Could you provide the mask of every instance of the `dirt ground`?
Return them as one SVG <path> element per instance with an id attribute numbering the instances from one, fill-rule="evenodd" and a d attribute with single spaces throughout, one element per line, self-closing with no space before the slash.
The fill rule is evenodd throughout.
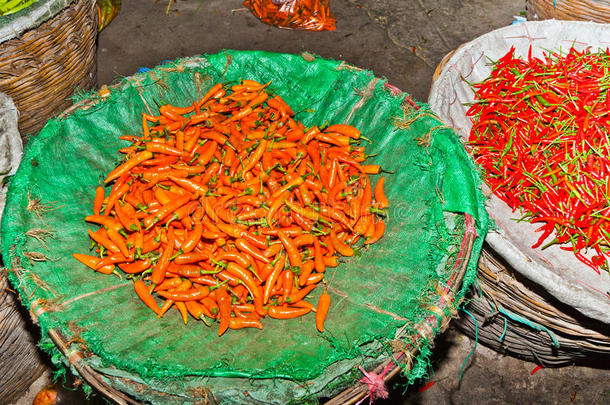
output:
<path id="1" fill-rule="evenodd" d="M 142 67 L 152 67 L 166 60 L 206 53 L 215 53 L 222 49 L 250 49 L 293 53 L 310 52 L 326 58 L 342 59 L 354 65 L 371 70 L 420 101 L 426 101 L 434 71 L 443 56 L 460 45 L 486 32 L 509 24 L 526 9 L 524 0 L 331 0 L 332 9 L 338 21 L 336 32 L 301 32 L 282 30 L 263 24 L 244 8 L 241 0 L 174 0 L 166 15 L 168 0 L 123 1 L 121 13 L 98 37 L 98 85 L 110 84 L 117 78 L 130 75 Z M 474 341 L 451 328 L 437 340 L 431 374 L 416 386 L 404 390 L 404 380 L 397 378 L 391 386 L 390 398 L 377 404 L 486 404 L 509 403 L 546 404 L 610 404 L 610 372 L 608 368 L 567 367 L 556 369 L 541 369 L 532 374 L 537 365 L 501 355 L 479 345 L 467 360 L 475 345 Z M 46 372 L 17 403 L 30 404 L 35 393 L 50 381 L 50 373 Z M 72 395 L 63 403 L 103 402 L 95 396 L 88 400 L 77 393 Z M 464 365 L 463 377 L 459 378 Z"/>

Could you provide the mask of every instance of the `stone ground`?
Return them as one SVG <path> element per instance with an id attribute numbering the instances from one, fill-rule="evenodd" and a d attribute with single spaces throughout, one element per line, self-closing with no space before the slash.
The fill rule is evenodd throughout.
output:
<path id="1" fill-rule="evenodd" d="M 307 51 L 327 58 L 342 59 L 354 65 L 371 70 L 420 101 L 426 101 L 435 68 L 443 56 L 461 44 L 489 31 L 509 24 L 526 9 L 524 1 L 504 0 L 331 0 L 332 9 L 338 20 L 336 32 L 297 32 L 277 29 L 261 23 L 244 8 L 241 0 L 179 0 L 173 2 L 168 15 L 166 11 L 169 0 L 123 1 L 123 8 L 118 16 L 99 36 L 98 51 L 98 85 L 109 84 L 118 77 L 131 75 L 141 67 L 152 67 L 165 60 L 205 53 L 215 53 L 222 49 L 250 49 L 296 53 Z M 431 375 L 419 384 L 404 391 L 404 381 L 399 378 L 390 386 L 390 398 L 377 404 L 485 404 L 508 403 L 549 404 L 610 404 L 610 371 L 606 368 L 569 367 L 556 369 L 542 369 L 533 374 L 536 364 L 500 355 L 479 345 L 466 363 L 461 382 L 458 376 L 465 360 L 475 345 L 474 341 L 451 328 L 437 340 Z M 50 382 L 50 372 L 46 372 L 17 403 L 21 405 L 30 404 L 37 391 Z M 86 401 L 78 392 L 66 396 L 63 404 L 104 403 L 98 396 Z"/>

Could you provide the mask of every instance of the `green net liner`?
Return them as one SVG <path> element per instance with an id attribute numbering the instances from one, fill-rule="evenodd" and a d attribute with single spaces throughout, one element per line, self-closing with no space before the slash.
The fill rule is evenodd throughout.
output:
<path id="1" fill-rule="evenodd" d="M 287 403 L 332 396 L 363 378 L 358 366 L 370 369 L 380 365 L 402 345 L 418 345 L 419 356 L 404 356 L 396 362 L 407 369 L 410 382 L 427 372 L 431 341 L 441 328 L 441 319 L 450 318 L 464 290 L 475 278 L 476 264 L 488 224 L 479 177 L 455 133 L 440 122 L 425 106 L 416 103 L 371 73 L 338 61 L 254 51 L 225 51 L 218 54 L 178 60 L 120 81 L 106 96 L 89 95 L 65 116 L 49 121 L 36 138 L 29 143 L 20 168 L 11 181 L 2 224 L 2 253 L 12 269 L 9 278 L 43 331 L 41 345 L 49 350 L 57 361 L 78 373 L 93 373 L 88 382 L 108 386 L 143 401 L 180 404 L 208 400 L 223 403 Z M 323 334 L 316 331 L 313 314 L 289 321 L 263 319 L 264 330 L 236 330 L 217 337 L 217 330 L 192 321 L 185 327 L 176 311 L 159 319 L 137 299 L 130 281 L 93 272 L 70 257 L 74 252 L 86 253 L 90 246 L 84 217 L 90 213 L 95 187 L 121 158 L 117 150 L 127 144 L 117 138 L 123 134 L 141 134 L 141 112 L 158 114 L 157 102 L 188 106 L 216 82 L 236 82 L 242 79 L 270 82 L 270 90 L 284 98 L 305 125 L 348 122 L 373 141 L 367 148 L 372 162 L 396 173 L 386 176 L 386 193 L 391 203 L 385 236 L 377 243 L 326 272 L 332 303 Z M 38 229 L 52 230 L 55 237 L 46 240 L 46 249 L 29 231 Z M 452 290 L 460 262 L 464 264 L 463 288 Z M 431 318 L 440 320 L 422 331 L 420 326 Z M 310 301 L 315 303 L 322 289 L 318 287 Z"/>

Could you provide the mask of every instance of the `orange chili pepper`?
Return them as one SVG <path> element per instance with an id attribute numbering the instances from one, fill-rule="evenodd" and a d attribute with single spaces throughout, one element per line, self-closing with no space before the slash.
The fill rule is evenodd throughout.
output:
<path id="1" fill-rule="evenodd" d="M 385 195 L 383 188 L 384 185 L 385 177 L 381 177 L 375 186 L 374 194 L 376 203 L 378 204 L 380 208 L 388 208 L 389 206 L 389 202 L 386 196 Z"/>
<path id="2" fill-rule="evenodd" d="M 142 151 L 137 154 L 130 159 L 125 162 L 109 173 L 103 183 L 107 183 L 119 177 L 142 162 L 153 157 L 152 152 L 148 151 Z"/>
<path id="3" fill-rule="evenodd" d="M 151 261 L 147 260 L 140 260 L 130 263 L 119 263 L 118 266 L 123 272 L 130 274 L 135 274 L 140 273 L 146 270 L 151 267 Z"/>
<path id="4" fill-rule="evenodd" d="M 153 296 L 149 293 L 149 289 L 145 283 L 141 280 L 134 281 L 134 288 L 136 293 L 143 302 L 154 312 L 159 315 L 161 311 Z"/>
<path id="5" fill-rule="evenodd" d="M 331 300 L 330 296 L 325 292 L 320 295 L 317 308 L 316 317 L 316 326 L 319 332 L 324 332 L 324 325 L 327 315 L 330 306 Z"/>
<path id="6" fill-rule="evenodd" d="M 264 255 L 263 253 L 253 246 L 252 246 L 244 239 L 240 238 L 235 240 L 235 244 L 238 249 L 251 255 L 257 259 L 264 263 L 268 263 L 270 262 L 269 258 Z"/>
<path id="7" fill-rule="evenodd" d="M 99 215 L 101 211 L 101 209 L 105 196 L 105 191 L 103 187 L 99 185 L 96 189 L 94 200 L 93 208 L 93 212 L 95 215 Z"/>
<path id="8" fill-rule="evenodd" d="M 174 263 L 179 264 L 189 264 L 204 261 L 210 258 L 211 252 L 206 250 L 207 251 L 197 251 L 186 253 L 180 254 L 174 258 Z"/>
<path id="9" fill-rule="evenodd" d="M 316 237 L 315 237 L 313 242 L 314 246 L 314 267 L 317 272 L 322 273 L 325 271 L 326 266 L 323 260 L 320 242 L 318 238 Z"/>
<path id="10" fill-rule="evenodd" d="M 158 222 L 164 219 L 174 211 L 178 209 L 187 203 L 191 200 L 191 196 L 182 196 L 177 199 L 168 203 L 168 204 L 163 206 L 159 211 L 144 218 L 143 221 L 144 226 L 148 229 Z"/>
<path id="11" fill-rule="evenodd" d="M 263 329 L 263 325 L 260 321 L 251 319 L 243 318 L 231 317 L 229 323 L 229 328 L 231 329 L 254 328 Z"/>
<path id="12" fill-rule="evenodd" d="M 323 131 L 329 133 L 337 133 L 348 136 L 353 139 L 360 139 L 360 131 L 354 127 L 350 125 L 340 124 L 336 124 L 328 127 Z"/>
<path id="13" fill-rule="evenodd" d="M 302 307 L 280 306 L 273 306 L 269 308 L 268 313 L 271 318 L 280 319 L 287 319 L 296 318 L 305 315 L 311 311 L 311 309 Z"/>
<path id="14" fill-rule="evenodd" d="M 178 277 L 173 277 L 175 278 L 170 278 L 165 280 L 154 288 L 153 291 L 168 290 L 175 288 L 182 284 L 182 280 Z"/>
<path id="15" fill-rule="evenodd" d="M 285 302 L 286 302 L 292 305 L 294 303 L 300 301 L 306 297 L 311 291 L 317 287 L 317 284 L 312 284 L 300 289 L 296 291 L 291 292 L 291 294 L 286 297 Z"/>
<path id="16" fill-rule="evenodd" d="M 266 281 L 264 289 L 263 299 L 263 303 L 267 304 L 271 296 L 271 292 L 284 269 L 286 261 L 286 255 L 281 255 L 279 259 L 274 266 L 271 274 Z"/>
<path id="17" fill-rule="evenodd" d="M 186 325 L 188 321 L 188 311 L 186 307 L 185 302 L 177 301 L 175 302 L 174 303 L 175 307 L 178 309 L 181 314 L 184 324 Z"/>
<path id="18" fill-rule="evenodd" d="M 331 230 L 329 235 L 330 237 L 331 242 L 338 253 L 339 252 L 341 255 L 346 256 L 353 256 L 354 252 L 354 251 L 349 245 L 345 244 L 339 240 L 335 232 L 335 230 Z"/>
<path id="19" fill-rule="evenodd" d="M 154 153 L 159 153 L 167 155 L 180 156 L 187 156 L 187 153 L 185 151 L 160 142 L 150 142 L 146 144 L 146 151 Z"/>
<path id="20" fill-rule="evenodd" d="M 151 277 L 151 281 L 154 285 L 158 285 L 165 279 L 165 275 L 167 268 L 169 264 L 169 260 L 172 255 L 174 247 L 175 237 L 174 229 L 170 226 L 168 233 L 168 240 L 165 248 L 161 256 L 157 262 L 153 270 Z"/>
<path id="21" fill-rule="evenodd" d="M 211 325 L 206 321 L 205 317 L 214 318 L 214 314 L 213 316 L 206 306 L 196 301 L 186 301 L 184 303 L 187 310 L 195 319 L 201 320 L 209 326 Z"/>
<path id="22" fill-rule="evenodd" d="M 230 262 L 227 267 L 227 272 L 239 278 L 244 284 L 249 291 L 253 298 L 254 297 L 259 295 L 259 291 L 256 283 L 249 270 L 247 270 L 233 262 Z"/>
<path id="23" fill-rule="evenodd" d="M 298 281 L 300 286 L 304 286 L 306 283 L 308 278 L 311 274 L 313 271 L 315 266 L 314 261 L 310 260 L 302 264 L 301 270 Z"/>
<path id="24" fill-rule="evenodd" d="M 371 244 L 377 242 L 383 235 L 385 231 L 385 224 L 383 220 L 379 219 L 376 223 L 375 225 L 374 232 L 371 236 L 371 237 L 364 241 L 365 244 Z"/>
<path id="25" fill-rule="evenodd" d="M 218 335 L 220 336 L 227 330 L 230 325 L 231 311 L 231 300 L 224 287 L 222 287 L 216 290 L 216 300 L 218 304 L 220 321 Z"/>
<path id="26" fill-rule="evenodd" d="M 291 239 L 287 236 L 280 230 L 278 232 L 278 236 L 283 245 L 286 250 L 288 258 L 292 267 L 302 267 L 302 262 L 301 257 L 297 247 Z"/>
<path id="27" fill-rule="evenodd" d="M 206 297 L 210 294 L 210 289 L 206 286 L 197 286 L 199 287 L 190 288 L 186 290 L 182 291 L 158 291 L 157 293 L 164 298 L 173 300 L 177 302 L 200 300 Z"/>
<path id="28" fill-rule="evenodd" d="M 306 285 L 316 284 L 320 282 L 324 277 L 324 273 L 314 273 L 309 276 L 307 280 Z"/>
<path id="29" fill-rule="evenodd" d="M 83 254 L 76 253 L 72 256 L 80 262 L 90 268 L 98 272 L 105 274 L 111 274 L 114 270 L 115 266 L 111 264 L 103 266 L 104 267 L 97 268 L 98 264 L 103 260 L 96 256 L 87 255 Z"/>
<path id="30" fill-rule="evenodd" d="M 276 96 L 268 100 L 267 104 L 271 107 L 276 109 L 277 110 L 281 113 L 282 117 L 287 116 L 293 116 L 294 114 L 293 110 L 278 96 Z"/>
<path id="31" fill-rule="evenodd" d="M 98 231 L 94 232 L 92 230 L 88 230 L 89 236 L 97 243 L 105 248 L 109 251 L 115 253 L 119 252 L 120 250 L 117 245 L 108 238 L 107 239 L 106 233 L 102 227 Z"/>
<path id="32" fill-rule="evenodd" d="M 115 202 L 119 199 L 129 191 L 129 186 L 126 182 L 129 176 L 126 174 L 117 180 L 110 193 L 106 201 L 104 208 L 104 215 L 109 217 L 111 211 L 114 207 Z"/>

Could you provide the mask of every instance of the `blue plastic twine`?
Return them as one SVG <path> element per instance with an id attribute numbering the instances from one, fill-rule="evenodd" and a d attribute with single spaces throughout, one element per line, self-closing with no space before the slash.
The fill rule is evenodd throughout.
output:
<path id="1" fill-rule="evenodd" d="M 462 377 L 464 369 L 468 360 L 472 355 L 475 351 L 477 346 L 478 340 L 478 323 L 475 317 L 469 312 L 465 309 L 461 308 L 461 310 L 471 317 L 473 319 L 475 326 L 475 344 L 471 352 L 468 354 L 463 363 L 460 371 L 459 380 L 461 382 Z"/>

